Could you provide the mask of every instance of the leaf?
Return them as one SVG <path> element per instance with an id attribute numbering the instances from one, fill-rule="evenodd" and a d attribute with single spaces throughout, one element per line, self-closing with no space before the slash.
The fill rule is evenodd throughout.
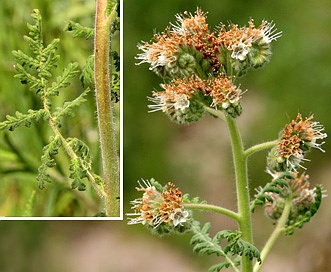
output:
<path id="1" fill-rule="evenodd" d="M 31 91 L 36 91 L 34 92 L 43 94 L 43 91 L 47 82 L 48 81 L 44 82 L 39 78 L 33 75 L 25 69 L 22 65 L 18 63 L 18 64 L 15 65 L 15 68 L 18 73 L 19 74 L 14 75 L 14 77 L 19 79 L 20 80 L 22 84 L 28 84 Z M 27 63 L 28 66 L 31 63 Z"/>
<path id="2" fill-rule="evenodd" d="M 76 159 L 71 159 L 69 169 L 71 172 L 69 177 L 73 180 L 71 184 L 71 188 L 73 189 L 77 189 L 76 188 L 80 191 L 84 191 L 86 188 L 85 182 L 84 184 L 82 181 L 82 179 L 86 177 L 86 169 L 83 168 L 81 164 L 81 160 L 78 158 L 74 158 Z"/>
<path id="3" fill-rule="evenodd" d="M 8 115 L 6 116 L 7 120 L 8 121 L 1 122 L 0 125 L 0 129 L 8 129 L 11 131 L 22 125 L 28 127 L 31 125 L 32 121 L 38 121 L 43 118 L 44 119 L 48 118 L 48 116 L 47 112 L 43 109 L 38 110 L 34 110 L 30 109 L 27 114 L 24 114 L 17 111 L 15 114 L 17 116 L 12 116 Z"/>
<path id="4" fill-rule="evenodd" d="M 71 116 L 74 114 L 73 110 L 74 108 L 79 106 L 86 101 L 87 101 L 85 97 L 86 97 L 90 90 L 88 87 L 82 94 L 75 99 L 76 100 L 64 102 L 63 106 L 61 107 L 56 108 L 56 109 L 53 114 L 54 120 L 55 122 L 59 123 L 58 119 L 64 116 Z"/>
<path id="5" fill-rule="evenodd" d="M 88 146 L 82 141 L 76 138 L 68 138 L 67 141 L 70 146 L 76 154 L 81 160 L 81 165 L 84 171 L 85 170 L 91 170 L 92 159 L 90 153 Z"/>
<path id="6" fill-rule="evenodd" d="M 55 166 L 56 165 L 55 161 L 53 157 L 58 154 L 58 148 L 62 146 L 62 142 L 60 137 L 59 136 L 55 136 L 55 137 L 51 136 L 49 144 L 46 145 L 43 149 L 43 153 L 41 159 L 41 165 L 38 169 L 38 173 L 37 180 L 39 183 L 39 187 L 40 189 L 44 189 L 45 185 L 44 187 L 45 182 L 51 183 L 50 175 L 46 173 L 47 169 Z"/>
<path id="7" fill-rule="evenodd" d="M 87 39 L 89 39 L 93 37 L 94 35 L 94 29 L 89 27 L 82 26 L 81 24 L 73 22 L 74 21 L 69 21 L 67 25 L 64 29 L 66 31 L 72 31 L 74 37 L 83 37 Z"/>
<path id="8" fill-rule="evenodd" d="M 207 254 L 208 255 L 215 254 L 218 256 L 222 256 L 226 258 L 225 262 L 212 266 L 209 271 L 220 271 L 224 267 L 237 266 L 240 264 L 240 260 L 238 257 L 233 261 L 231 260 L 230 256 L 248 256 L 251 260 L 255 257 L 260 264 L 262 261 L 258 249 L 253 245 L 245 241 L 240 237 L 242 236 L 241 232 L 234 232 L 230 230 L 223 230 L 219 232 L 212 238 L 209 235 L 210 223 L 206 223 L 202 229 L 197 225 L 192 228 L 194 235 L 191 239 L 191 244 L 194 245 L 193 251 L 203 255 Z M 220 244 L 224 238 L 228 243 L 223 249 Z"/>
<path id="9" fill-rule="evenodd" d="M 47 90 L 47 95 L 52 96 L 57 96 L 59 93 L 59 89 L 64 88 L 70 85 L 70 81 L 69 80 L 74 77 L 79 73 L 78 67 L 78 63 L 69 63 L 69 65 L 64 69 L 63 73 L 59 76 L 58 76 L 56 81 L 52 83 L 52 87 Z"/>
<path id="10" fill-rule="evenodd" d="M 193 228 L 193 230 L 195 234 L 194 235 L 191 239 L 190 244 L 195 245 L 193 249 L 193 251 L 199 254 L 199 255 L 203 255 L 207 254 L 208 255 L 215 254 L 218 256 L 225 256 L 225 254 L 220 245 L 218 245 L 218 241 L 212 240 L 210 236 L 209 235 L 209 230 L 211 226 L 210 223 L 206 223 L 201 230 L 199 226 Z"/>
<path id="11" fill-rule="evenodd" d="M 87 59 L 82 71 L 82 73 L 80 77 L 81 83 L 82 81 L 83 86 L 94 86 L 94 55 L 90 55 Z"/>
<path id="12" fill-rule="evenodd" d="M 76 189 L 76 187 L 79 191 L 83 191 L 87 188 L 85 184 L 82 180 L 87 177 L 87 171 L 90 171 L 91 169 L 92 160 L 89 149 L 85 143 L 80 140 L 76 138 L 68 138 L 66 141 L 70 146 L 77 156 L 76 158 L 72 158 L 70 161 L 69 169 L 71 173 L 69 177 L 74 180 L 73 181 L 71 185 L 72 189 Z"/>

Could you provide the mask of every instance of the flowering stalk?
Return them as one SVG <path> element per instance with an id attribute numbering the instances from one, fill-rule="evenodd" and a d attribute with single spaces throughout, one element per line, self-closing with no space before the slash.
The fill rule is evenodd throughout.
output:
<path id="1" fill-rule="evenodd" d="M 195 204 L 197 203 L 184 203 L 183 206 L 188 209 L 193 210 L 200 210 L 217 212 L 217 213 L 225 215 L 239 222 L 240 219 L 238 214 L 237 213 L 225 208 L 215 205 L 201 203 Z"/>
<path id="2" fill-rule="evenodd" d="M 119 203 L 118 199 L 119 195 L 119 162 L 117 152 L 114 126 L 115 127 L 113 115 L 113 104 L 110 97 L 111 83 L 110 79 L 111 69 L 109 56 L 110 50 L 110 27 L 116 17 L 116 11 L 117 5 L 114 4 L 109 14 L 107 9 L 109 4 L 107 0 L 96 0 L 96 7 L 95 34 L 94 54 L 95 60 L 94 66 L 95 68 L 95 83 L 97 111 L 99 130 L 101 154 L 102 158 L 103 176 L 106 194 L 105 202 L 106 206 L 106 216 L 119 216 Z"/>
<path id="3" fill-rule="evenodd" d="M 291 198 L 287 198 L 282 215 L 278 221 L 276 227 L 269 238 L 261 252 L 261 256 L 262 262 L 261 264 L 257 263 L 255 264 L 253 272 L 259 272 L 262 267 L 262 265 L 270 251 L 273 246 L 280 235 L 285 230 L 284 227 L 288 219 L 291 209 L 291 203 L 292 199 Z"/>
<path id="4" fill-rule="evenodd" d="M 277 145 L 278 144 L 278 140 L 274 140 L 272 141 L 266 142 L 259 144 L 253 146 L 245 150 L 244 153 L 245 157 L 248 157 L 253 154 L 257 152 L 269 149 Z"/>
<path id="5" fill-rule="evenodd" d="M 241 137 L 235 120 L 229 116 L 226 116 L 226 120 L 231 140 L 236 180 L 237 198 L 239 219 L 238 222 L 240 231 L 242 231 L 242 236 L 244 240 L 252 244 L 253 243 L 252 230 L 252 226 L 251 215 L 249 207 L 250 202 L 249 189 L 248 177 L 247 170 L 247 161 L 244 154 L 244 150 Z M 252 271 L 252 261 L 246 256 L 242 256 L 242 272 L 248 272 Z"/>
<path id="6" fill-rule="evenodd" d="M 144 52 L 137 56 L 141 63 L 150 63 L 150 69 L 163 78 L 165 83 L 160 85 L 163 91 L 153 92 L 153 97 L 148 99 L 155 104 L 149 106 L 151 112 L 162 111 L 173 121 L 180 124 L 189 124 L 197 121 L 206 113 L 225 121 L 230 136 L 235 174 L 237 203 L 238 211 L 236 212 L 214 205 L 200 202 L 199 198 L 190 199 L 184 195 L 171 183 L 164 187 L 154 181 L 146 182 L 136 190 L 144 192 L 143 197 L 131 202 L 135 211 L 131 216 L 129 224 L 141 223 L 159 234 L 187 231 L 193 232 L 191 243 L 194 251 L 200 254 L 213 254 L 224 257 L 225 262 L 212 266 L 209 271 L 219 271 L 223 268 L 231 267 L 237 272 L 239 264 L 242 272 L 253 272 L 253 259 L 257 260 L 255 270 L 259 270 L 271 248 L 281 233 L 292 234 L 295 227 L 302 227 L 318 210 L 324 192 L 321 185 L 309 190 L 308 175 L 298 176 L 298 169 L 310 149 L 314 147 L 323 151 L 317 141 L 325 138 L 324 128 L 317 122 L 312 122 L 313 116 L 303 119 L 300 115 L 283 129 L 279 139 L 255 145 L 245 150 L 236 120 L 242 113 L 241 99 L 244 92 L 233 82 L 239 77 L 244 75 L 248 70 L 261 67 L 271 59 L 271 42 L 278 39 L 281 35 L 272 22 L 263 21 L 257 28 L 251 19 L 247 27 L 239 27 L 233 23 L 228 26 L 221 24 L 215 32 L 211 32 L 206 21 L 206 15 L 199 8 L 194 15 L 186 13 L 176 16 L 178 23 L 160 34 L 155 34 L 152 43 L 143 43 L 137 47 Z M 273 180 L 257 190 L 256 198 L 251 201 L 247 167 L 247 158 L 253 154 L 271 148 L 267 160 L 267 172 L 272 175 Z M 253 244 L 251 213 L 257 205 L 264 205 L 266 215 L 278 223 L 261 254 Z M 231 218 L 237 221 L 239 230 L 234 232 L 228 230 L 220 231 L 212 238 L 208 233 L 210 226 L 207 222 L 202 228 L 199 222 L 193 220 L 189 210 L 213 211 Z"/>

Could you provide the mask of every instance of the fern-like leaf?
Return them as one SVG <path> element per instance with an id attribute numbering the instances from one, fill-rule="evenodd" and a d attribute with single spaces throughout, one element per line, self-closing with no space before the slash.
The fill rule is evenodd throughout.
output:
<path id="1" fill-rule="evenodd" d="M 59 76 L 58 76 L 56 81 L 52 83 L 52 84 L 51 88 L 48 88 L 47 91 L 47 95 L 52 96 L 57 96 L 59 93 L 59 89 L 64 88 L 70 85 L 70 81 L 69 80 L 74 77 L 79 73 L 78 67 L 78 63 L 69 63 L 69 65 L 64 69 L 63 73 Z"/>
<path id="2" fill-rule="evenodd" d="M 45 119 L 49 118 L 47 112 L 43 109 L 37 110 L 33 110 L 29 109 L 27 114 L 21 113 L 17 111 L 15 114 L 17 116 L 12 116 L 8 115 L 6 116 L 7 120 L 0 123 L 0 129 L 7 129 L 11 131 L 22 125 L 27 126 L 25 127 L 30 127 L 32 121 L 37 121 L 37 122 L 41 119 Z"/>
<path id="3" fill-rule="evenodd" d="M 224 262 L 216 264 L 209 268 L 208 272 L 218 272 L 222 270 L 222 268 L 229 268 L 231 265 L 231 263 L 230 263 L 226 261 L 227 262 Z M 240 265 L 240 261 L 241 259 L 242 258 L 238 257 L 234 260 L 233 261 L 233 265 L 236 267 Z"/>
<path id="4" fill-rule="evenodd" d="M 93 38 L 94 34 L 94 29 L 89 27 L 82 26 L 81 24 L 73 22 L 74 21 L 69 21 L 66 26 L 64 30 L 67 31 L 72 31 L 74 37 L 83 37 L 87 39 Z"/>
<path id="5" fill-rule="evenodd" d="M 85 183 L 81 181 L 87 177 L 87 171 L 91 171 L 92 160 L 89 149 L 85 143 L 84 143 L 80 140 L 76 138 L 68 138 L 66 141 L 70 146 L 77 156 L 76 158 L 71 159 L 69 169 L 71 173 L 70 174 L 70 178 L 73 179 L 71 186 L 73 189 L 77 188 L 78 190 L 83 191 L 87 188 L 86 187 Z"/>
<path id="6" fill-rule="evenodd" d="M 81 180 L 88 176 L 86 174 L 86 169 L 83 168 L 81 164 L 81 160 L 78 158 L 74 158 L 76 159 L 71 159 L 69 169 L 71 172 L 69 177 L 73 180 L 71 184 L 71 188 L 73 189 L 77 189 L 76 188 L 80 191 L 84 191 L 86 188 L 86 186 L 84 182 Z"/>
<path id="7" fill-rule="evenodd" d="M 39 54 L 38 53 L 43 46 L 42 27 L 42 18 L 40 13 L 38 9 L 34 9 L 32 14 L 31 15 L 31 16 L 34 20 L 34 24 L 29 24 L 28 22 L 27 26 L 29 30 L 29 35 L 30 37 L 25 36 L 24 38 L 28 41 L 30 48 L 35 54 Z"/>
<path id="8" fill-rule="evenodd" d="M 219 232 L 212 238 L 210 237 L 209 232 L 211 226 L 210 223 L 206 223 L 202 229 L 197 225 L 192 227 L 194 235 L 191 239 L 191 244 L 194 245 L 193 251 L 201 255 L 208 255 L 215 254 L 218 256 L 222 256 L 226 258 L 225 262 L 212 266 L 209 271 L 220 271 L 224 267 L 237 267 L 240 263 L 240 259 L 237 257 L 240 256 L 248 256 L 251 260 L 255 257 L 260 264 L 261 262 L 260 254 L 257 248 L 253 245 L 245 241 L 240 237 L 242 236 L 241 232 L 233 232 L 229 230 L 224 230 Z M 221 246 L 222 240 L 226 240 L 227 244 L 223 249 Z M 232 260 L 231 256 L 238 256 Z"/>
<path id="9" fill-rule="evenodd" d="M 53 114 L 53 119 L 60 127 L 60 123 L 59 118 L 63 117 L 64 116 L 73 116 L 74 112 L 73 110 L 74 108 L 79 106 L 86 101 L 87 101 L 85 97 L 86 97 L 90 90 L 88 87 L 82 94 L 75 99 L 71 101 L 65 101 L 62 107 L 57 107 Z"/>
<path id="10" fill-rule="evenodd" d="M 224 248 L 224 253 L 226 254 L 231 253 L 232 255 L 247 256 L 251 259 L 256 258 L 259 263 L 261 263 L 260 253 L 258 249 L 253 245 L 245 241 L 240 237 L 242 236 L 241 232 L 233 232 L 229 230 L 223 230 L 225 231 L 221 231 L 216 234 L 219 240 L 224 239 L 222 238 L 226 239 L 229 244 Z"/>
<path id="11" fill-rule="evenodd" d="M 38 173 L 37 180 L 39 183 L 39 187 L 40 189 L 44 189 L 45 185 L 44 187 L 45 182 L 51 183 L 51 179 L 48 173 L 47 174 L 47 169 L 50 168 L 54 167 L 56 164 L 54 158 L 54 156 L 58 154 L 58 148 L 62 146 L 62 142 L 59 136 L 54 136 L 56 137 L 51 136 L 53 137 L 50 137 L 50 142 L 43 149 L 43 153 L 41 159 L 41 164 L 39 168 L 38 169 Z"/>
<path id="12" fill-rule="evenodd" d="M 215 254 L 218 256 L 224 256 L 226 255 L 219 244 L 219 241 L 214 240 L 209 236 L 209 232 L 211 225 L 210 223 L 206 223 L 203 227 L 202 229 L 198 226 L 193 227 L 193 230 L 194 234 L 190 242 L 194 246 L 193 251 L 199 254 L 200 255 L 206 255 Z"/>
<path id="13" fill-rule="evenodd" d="M 94 56 L 92 55 L 90 55 L 87 59 L 82 71 L 82 73 L 80 77 L 81 83 L 82 81 L 83 86 L 94 86 Z"/>

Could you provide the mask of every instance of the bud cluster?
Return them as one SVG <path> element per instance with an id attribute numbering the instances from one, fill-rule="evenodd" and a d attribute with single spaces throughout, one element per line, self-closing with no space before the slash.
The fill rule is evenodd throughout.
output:
<path id="1" fill-rule="evenodd" d="M 149 181 L 142 180 L 143 184 L 138 181 L 140 187 L 136 188 L 139 191 L 143 192 L 143 197 L 131 201 L 132 209 L 136 212 L 127 214 L 129 216 L 133 216 L 130 220 L 128 224 L 141 224 L 146 226 L 156 233 L 161 234 L 172 232 L 183 232 L 190 229 L 192 221 L 191 215 L 189 211 L 184 209 L 182 202 L 182 193 L 174 184 L 170 182 L 164 187 L 153 179 Z"/>
<path id="2" fill-rule="evenodd" d="M 260 26 L 255 27 L 253 20 L 249 20 L 248 27 L 239 27 L 233 23 L 228 26 L 221 24 L 214 32 L 210 30 L 206 20 L 206 14 L 199 9 L 193 15 L 187 12 L 176 16 L 177 24 L 173 24 L 160 34 L 155 34 L 151 42 L 143 42 L 137 46 L 143 52 L 136 56 L 141 61 L 137 64 L 150 63 L 150 69 L 165 80 L 170 79 L 170 83 L 161 85 L 165 92 L 155 92 L 150 100 L 156 104 L 150 106 L 151 112 L 161 110 L 167 114 L 174 121 L 180 123 L 190 123 L 198 120 L 202 115 L 205 107 L 213 107 L 217 110 L 221 110 L 235 118 L 241 114 L 240 100 L 242 91 L 232 83 L 237 77 L 246 73 L 248 69 L 261 67 L 268 62 L 271 56 L 270 43 L 281 36 L 272 22 L 263 21 Z"/>

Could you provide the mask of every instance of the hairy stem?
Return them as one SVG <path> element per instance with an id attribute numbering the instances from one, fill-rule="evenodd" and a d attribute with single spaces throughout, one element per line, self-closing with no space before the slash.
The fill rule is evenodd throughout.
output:
<path id="1" fill-rule="evenodd" d="M 286 223 L 290 213 L 292 200 L 290 196 L 289 198 L 287 198 L 283 212 L 278 222 L 276 227 L 266 243 L 262 251 L 261 252 L 261 258 L 262 262 L 261 265 L 257 262 L 254 267 L 254 272 L 259 272 L 262 266 L 262 265 L 270 251 L 273 246 L 281 233 L 284 231 L 284 227 Z"/>
<path id="2" fill-rule="evenodd" d="M 237 221 L 239 220 L 238 214 L 228 209 L 213 205 L 207 204 L 201 204 L 189 203 L 185 203 L 184 206 L 185 208 L 193 210 L 198 210 L 211 211 L 219 213 L 227 216 Z"/>
<path id="3" fill-rule="evenodd" d="M 225 116 L 231 140 L 233 156 L 235 172 L 236 183 L 238 212 L 239 218 L 238 222 L 239 224 L 239 228 L 242 233 L 242 239 L 252 244 L 253 244 L 252 230 L 252 226 L 250 208 L 249 204 L 250 204 L 249 188 L 247 170 L 247 162 L 245 157 L 244 152 L 242 141 L 235 119 L 227 115 Z M 251 272 L 253 268 L 252 265 L 252 261 L 246 256 L 242 256 L 242 272 Z"/>
<path id="4" fill-rule="evenodd" d="M 96 95 L 97 113 L 102 161 L 103 173 L 106 195 L 106 216 L 119 216 L 119 203 L 118 198 L 120 194 L 119 189 L 119 161 L 117 152 L 115 132 L 115 125 L 113 115 L 113 104 L 110 96 L 111 82 L 110 78 L 111 72 L 110 60 L 109 56 L 110 50 L 110 27 L 116 16 L 116 4 L 110 14 L 107 16 L 107 0 L 96 0 L 96 7 L 95 34 L 94 53 L 95 61 L 94 66 Z"/>
<path id="5" fill-rule="evenodd" d="M 225 117 L 224 113 L 220 111 L 207 106 L 204 106 L 204 109 L 208 112 L 214 116 L 219 118 L 223 120 L 224 121 L 225 121 Z"/>
<path id="6" fill-rule="evenodd" d="M 249 148 L 245 150 L 244 154 L 247 158 L 248 157 L 253 154 L 260 151 L 271 148 L 277 145 L 279 141 L 278 140 L 274 140 L 272 141 L 267 142 L 259 144 L 258 144 Z"/>

